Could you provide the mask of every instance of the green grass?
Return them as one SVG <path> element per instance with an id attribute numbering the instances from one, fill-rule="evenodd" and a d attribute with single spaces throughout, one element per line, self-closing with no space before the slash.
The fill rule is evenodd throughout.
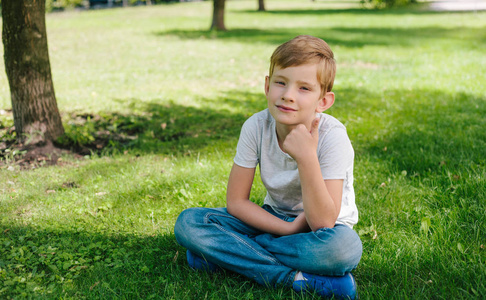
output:
<path id="1" fill-rule="evenodd" d="M 335 85 L 336 103 L 329 112 L 345 123 L 356 151 L 355 186 L 361 221 L 356 226 L 365 246 L 362 260 L 355 273 L 362 299 L 475 299 L 486 294 L 486 97 L 485 79 L 486 13 L 430 13 L 419 7 L 382 11 L 362 10 L 357 2 L 266 1 L 268 12 L 257 13 L 255 1 L 228 1 L 226 18 L 228 33 L 209 32 L 211 2 L 186 3 L 94 11 L 47 14 L 49 49 L 57 98 L 66 128 L 80 139 L 100 128 L 135 137 L 104 152 L 78 160 L 65 156 L 58 166 L 22 170 L 15 164 L 6 164 L 0 171 L 0 298 L 41 298 L 286 299 L 301 297 L 286 289 L 268 290 L 232 273 L 209 275 L 188 270 L 184 249 L 176 244 L 172 227 L 181 210 L 193 206 L 224 206 L 226 182 L 241 125 L 248 116 L 266 107 L 262 93 L 269 57 L 276 46 L 298 34 L 312 34 L 327 40 L 338 59 L 338 73 Z M 0 109 L 11 108 L 5 72 L 0 65 Z M 90 131 L 82 131 L 76 122 L 76 115 L 102 116 Z M 251 198 L 260 203 L 265 191 L 257 179 Z M 6 113 L 0 115 L 1 126 L 12 126 L 12 116 Z"/>

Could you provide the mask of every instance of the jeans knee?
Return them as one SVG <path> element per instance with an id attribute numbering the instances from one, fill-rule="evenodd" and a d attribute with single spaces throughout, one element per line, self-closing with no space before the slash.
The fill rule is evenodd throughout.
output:
<path id="1" fill-rule="evenodd" d="M 185 247 L 185 243 L 192 234 L 191 232 L 197 222 L 196 223 L 198 212 L 198 208 L 188 208 L 181 212 L 178 217 L 175 224 L 174 228 L 174 232 L 177 242 Z"/>
<path id="2" fill-rule="evenodd" d="M 314 268 L 315 273 L 339 276 L 343 275 L 347 272 L 349 272 L 356 268 L 361 258 L 362 252 L 362 244 L 360 238 L 352 229 L 344 230 L 337 230 L 342 232 L 341 233 L 328 235 L 326 240 L 320 240 L 323 244 L 322 247 L 315 248 L 312 254 L 315 258 L 314 264 L 309 267 Z"/>
<path id="3" fill-rule="evenodd" d="M 362 252 L 362 248 L 361 241 L 358 240 L 353 246 L 346 245 L 336 247 L 336 248 L 330 256 L 328 260 L 329 262 L 327 268 L 332 271 L 333 274 L 338 275 L 343 275 L 347 272 L 349 272 L 356 268 L 361 258 Z"/>

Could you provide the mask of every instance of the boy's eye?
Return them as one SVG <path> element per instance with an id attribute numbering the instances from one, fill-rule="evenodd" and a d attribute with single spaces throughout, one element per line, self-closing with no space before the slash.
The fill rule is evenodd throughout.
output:
<path id="1" fill-rule="evenodd" d="M 279 85 L 285 85 L 285 83 L 281 81 L 276 81 L 275 83 Z"/>
<path id="2" fill-rule="evenodd" d="M 301 89 L 308 91 L 310 91 L 310 88 L 306 87 L 301 87 Z"/>

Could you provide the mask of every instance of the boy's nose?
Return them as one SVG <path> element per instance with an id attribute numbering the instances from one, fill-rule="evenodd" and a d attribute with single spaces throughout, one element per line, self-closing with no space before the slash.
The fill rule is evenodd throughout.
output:
<path id="1" fill-rule="evenodd" d="M 294 102 L 295 98 L 295 97 L 291 89 L 286 89 L 285 93 L 282 95 L 282 99 L 283 101 L 287 101 Z"/>

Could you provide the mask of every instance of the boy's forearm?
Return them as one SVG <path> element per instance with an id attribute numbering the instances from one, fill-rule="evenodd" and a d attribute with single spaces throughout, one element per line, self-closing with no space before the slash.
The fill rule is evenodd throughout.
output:
<path id="1" fill-rule="evenodd" d="M 251 226 L 264 232 L 282 236 L 296 233 L 302 231 L 299 227 L 304 227 L 297 223 L 285 221 L 271 214 L 258 205 L 248 200 L 239 200 L 233 201 L 229 200 L 227 204 L 227 209 L 230 214 Z"/>
<path id="2" fill-rule="evenodd" d="M 339 213 L 339 210 L 330 194 L 322 177 L 319 162 L 316 155 L 310 155 L 297 161 L 301 181 L 303 205 L 307 221 L 310 227 L 313 231 L 325 227 L 330 228 L 334 227 L 336 221 Z"/>

